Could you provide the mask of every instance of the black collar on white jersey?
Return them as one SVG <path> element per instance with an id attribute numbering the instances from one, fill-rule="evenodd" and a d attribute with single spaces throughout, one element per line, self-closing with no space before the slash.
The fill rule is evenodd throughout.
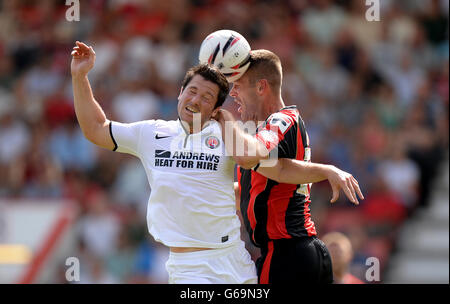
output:
<path id="1" fill-rule="evenodd" d="M 197 134 L 200 134 L 204 132 L 209 126 L 210 128 L 211 122 L 214 120 L 210 120 L 206 122 L 205 122 L 204 126 L 201 130 L 200 132 L 196 133 L 191 133 L 187 130 L 186 129 L 180 117 L 178 117 L 178 122 L 182 129 L 184 131 L 186 136 Z M 208 135 L 213 132 L 211 131 L 213 130 L 209 130 L 209 132 L 205 134 L 201 134 L 203 135 Z"/>

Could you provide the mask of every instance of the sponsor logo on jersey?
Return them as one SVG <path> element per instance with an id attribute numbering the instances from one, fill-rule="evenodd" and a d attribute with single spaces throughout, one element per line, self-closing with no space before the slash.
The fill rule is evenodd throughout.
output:
<path id="1" fill-rule="evenodd" d="M 304 149 L 305 153 L 304 154 L 304 161 L 310 161 L 311 159 L 311 149 L 308 147 Z"/>
<path id="2" fill-rule="evenodd" d="M 205 142 L 206 146 L 210 148 L 211 149 L 215 149 L 220 146 L 220 142 L 218 138 L 214 136 L 210 136 L 206 138 Z"/>
<path id="3" fill-rule="evenodd" d="M 164 158 L 170 158 L 171 156 L 171 155 L 170 151 L 162 150 L 155 150 L 155 157 Z"/>
<path id="4" fill-rule="evenodd" d="M 155 139 L 161 139 L 170 137 L 172 136 L 162 136 L 158 134 L 156 134 L 155 137 Z"/>
<path id="5" fill-rule="evenodd" d="M 269 125 L 273 126 L 277 126 L 280 130 L 283 135 L 287 130 L 291 124 L 290 118 L 289 120 L 286 116 L 286 115 L 279 113 L 274 113 L 269 120 Z"/>
<path id="6" fill-rule="evenodd" d="M 155 158 L 154 167 L 169 167 L 189 169 L 196 169 L 217 171 L 219 165 L 220 159 L 219 155 L 210 154 L 201 152 L 200 153 L 187 151 L 175 151 L 173 152 L 165 150 L 155 150 Z"/>

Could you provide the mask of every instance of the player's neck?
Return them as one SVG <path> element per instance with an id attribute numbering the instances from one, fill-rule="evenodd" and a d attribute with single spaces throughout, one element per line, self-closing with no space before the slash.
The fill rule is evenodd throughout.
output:
<path id="1" fill-rule="evenodd" d="M 183 130 L 185 131 L 186 135 L 190 135 L 201 132 L 204 129 L 212 122 L 210 121 L 206 121 L 194 126 L 194 124 L 190 124 L 187 122 L 180 119 L 182 118 L 180 118 L 178 119 Z M 199 128 L 200 124 L 202 126 Z"/>
<path id="2" fill-rule="evenodd" d="M 260 117 L 258 117 L 258 120 L 263 121 L 266 119 L 272 114 L 279 111 L 283 108 L 285 107 L 284 101 L 282 100 L 281 95 L 280 97 L 274 98 L 268 98 L 263 104 L 263 109 L 262 109 Z"/>

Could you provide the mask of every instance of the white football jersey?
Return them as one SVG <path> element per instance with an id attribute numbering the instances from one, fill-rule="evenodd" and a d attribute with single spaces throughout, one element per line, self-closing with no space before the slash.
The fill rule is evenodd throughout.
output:
<path id="1" fill-rule="evenodd" d="M 132 154 L 139 157 L 145 169 L 151 189 L 147 212 L 147 221 L 149 232 L 156 240 L 169 247 L 184 247 L 219 248 L 229 246 L 240 239 L 240 221 L 236 213 L 233 179 L 234 175 L 234 162 L 231 157 L 226 156 L 224 143 L 222 139 L 220 124 L 212 120 L 201 132 L 193 134 L 186 133 L 180 121 L 147 120 L 128 124 L 111 122 L 110 126 L 111 136 L 116 146 L 115 151 Z"/>

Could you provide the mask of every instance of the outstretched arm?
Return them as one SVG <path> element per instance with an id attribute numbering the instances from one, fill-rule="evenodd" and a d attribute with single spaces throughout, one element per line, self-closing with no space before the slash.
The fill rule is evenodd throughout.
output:
<path id="1" fill-rule="evenodd" d="M 364 198 L 357 181 L 352 175 L 331 165 L 326 165 L 291 159 L 281 158 L 267 166 L 263 165 L 264 160 L 269 159 L 269 152 L 264 144 L 251 135 L 247 134 L 239 127 L 231 113 L 223 109 L 218 109 L 213 116 L 222 126 L 222 134 L 228 154 L 232 155 L 237 164 L 246 169 L 250 169 L 261 163 L 261 166 L 257 167 L 257 172 L 267 177 L 280 183 L 297 184 L 303 184 L 319 182 L 324 180 L 328 180 L 332 188 L 333 193 L 331 203 L 334 203 L 339 197 L 339 192 L 342 189 L 351 202 L 358 205 L 358 195 L 362 200 Z M 230 142 L 227 135 L 236 140 L 236 144 Z M 243 145 L 244 149 L 238 151 L 239 144 Z"/>
<path id="2" fill-rule="evenodd" d="M 101 107 L 94 98 L 87 75 L 89 71 L 93 68 L 95 61 L 95 53 L 92 47 L 89 47 L 85 44 L 77 41 L 75 46 L 71 54 L 72 56 L 71 69 L 75 111 L 77 119 L 85 137 L 90 141 L 98 146 L 112 150 L 115 146 L 109 133 L 109 121 Z"/>
<path id="3" fill-rule="evenodd" d="M 267 167 L 260 166 L 257 170 L 257 172 L 280 183 L 297 184 L 302 184 L 319 182 L 324 180 L 328 180 L 332 188 L 333 193 L 331 203 L 334 203 L 339 197 L 340 190 L 342 189 L 350 201 L 355 204 L 359 204 L 358 198 L 365 199 L 360 189 L 358 181 L 350 174 L 334 166 L 314 163 L 291 159 L 282 158 L 278 160 L 275 166 Z"/>

